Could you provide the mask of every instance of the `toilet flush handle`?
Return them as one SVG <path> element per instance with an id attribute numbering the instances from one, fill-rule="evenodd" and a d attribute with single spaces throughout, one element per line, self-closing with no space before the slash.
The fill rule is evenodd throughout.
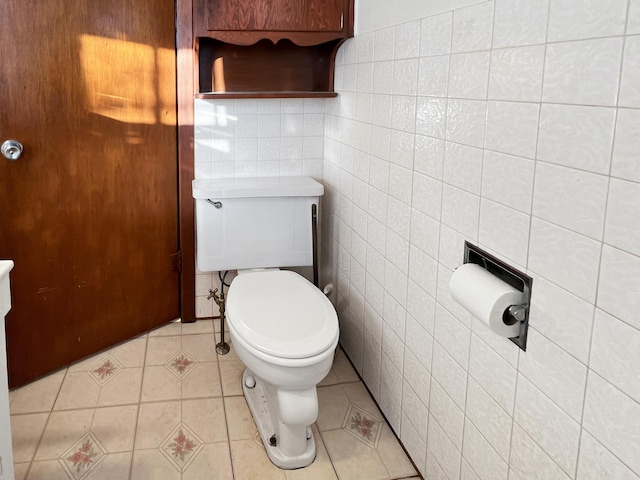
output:
<path id="1" fill-rule="evenodd" d="M 207 203 L 208 203 L 214 206 L 214 207 L 218 209 L 222 208 L 222 202 L 218 201 L 214 201 L 210 199 L 206 199 Z"/>

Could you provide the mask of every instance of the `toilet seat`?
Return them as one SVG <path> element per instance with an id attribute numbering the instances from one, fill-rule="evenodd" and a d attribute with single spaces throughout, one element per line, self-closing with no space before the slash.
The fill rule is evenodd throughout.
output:
<path id="1" fill-rule="evenodd" d="M 336 346 L 339 334 L 337 315 L 331 303 L 325 295 L 311 283 L 295 272 L 282 270 L 265 270 L 244 273 L 234 279 L 229 290 L 227 300 L 227 312 L 231 334 L 246 347 L 263 356 L 272 357 L 278 364 L 283 360 L 302 360 L 321 355 Z"/>

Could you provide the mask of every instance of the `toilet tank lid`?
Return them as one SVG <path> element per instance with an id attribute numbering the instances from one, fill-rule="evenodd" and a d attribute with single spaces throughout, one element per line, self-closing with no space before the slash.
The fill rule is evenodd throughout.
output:
<path id="1" fill-rule="evenodd" d="M 324 186 L 310 177 L 298 176 L 289 176 L 285 177 L 251 177 L 216 179 L 197 179 L 192 181 L 192 193 L 194 198 L 199 199 L 249 198 L 264 197 L 277 197 L 308 196 L 313 197 L 322 196 L 324 192 Z"/>

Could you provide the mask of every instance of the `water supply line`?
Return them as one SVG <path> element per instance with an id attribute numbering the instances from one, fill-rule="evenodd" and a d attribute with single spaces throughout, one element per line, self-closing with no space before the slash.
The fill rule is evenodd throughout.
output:
<path id="1" fill-rule="evenodd" d="M 225 317 L 225 301 L 224 286 L 229 287 L 230 285 L 225 282 L 226 277 L 229 272 L 225 270 L 224 277 L 220 271 L 218 274 L 221 285 L 220 294 L 217 293 L 219 289 L 210 290 L 207 299 L 213 298 L 218 305 L 220 313 L 220 342 L 216 344 L 216 352 L 219 354 L 224 355 L 228 354 L 230 350 L 230 346 L 225 340 L 225 333 L 224 329 Z"/>

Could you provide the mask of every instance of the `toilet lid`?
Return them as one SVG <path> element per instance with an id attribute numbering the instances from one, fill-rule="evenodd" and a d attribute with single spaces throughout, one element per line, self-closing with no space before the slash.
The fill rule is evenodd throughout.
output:
<path id="1" fill-rule="evenodd" d="M 332 347 L 337 340 L 339 333 L 337 316 L 332 304 L 324 294 L 311 283 L 295 272 L 276 270 L 243 273 L 234 278 L 228 293 L 226 306 L 229 322 L 235 332 L 246 344 L 269 355 L 284 358 L 304 358 L 317 355 Z"/>

